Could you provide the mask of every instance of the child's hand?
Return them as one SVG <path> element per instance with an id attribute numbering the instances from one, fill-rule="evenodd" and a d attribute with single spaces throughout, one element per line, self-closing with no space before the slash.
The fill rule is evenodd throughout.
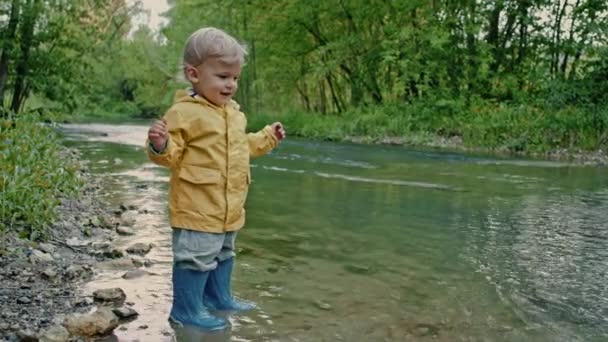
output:
<path id="1" fill-rule="evenodd" d="M 271 125 L 272 131 L 275 136 L 279 141 L 283 140 L 286 136 L 286 133 L 283 126 L 280 122 L 276 122 Z"/>
<path id="2" fill-rule="evenodd" d="M 165 119 L 161 119 L 156 121 L 151 127 L 148 132 L 148 137 L 149 141 L 153 144 L 155 151 L 161 151 L 165 148 L 168 137 L 167 136 L 167 128 Z"/>

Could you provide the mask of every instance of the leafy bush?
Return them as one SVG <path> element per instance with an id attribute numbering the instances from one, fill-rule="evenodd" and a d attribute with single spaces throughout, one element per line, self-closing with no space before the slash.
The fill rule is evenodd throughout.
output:
<path id="1" fill-rule="evenodd" d="M 80 188 L 80 182 L 76 173 L 77 167 L 68 157 L 57 135 L 53 129 L 40 123 L 38 114 L 28 113 L 12 118 L 0 120 L 0 231 L 11 229 L 19 230 L 23 236 L 32 239 L 38 239 L 45 235 L 46 230 L 56 217 L 56 208 L 61 197 L 74 194 Z"/>

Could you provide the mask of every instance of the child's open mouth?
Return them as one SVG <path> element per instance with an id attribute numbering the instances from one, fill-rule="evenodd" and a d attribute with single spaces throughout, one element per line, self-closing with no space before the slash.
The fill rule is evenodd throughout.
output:
<path id="1" fill-rule="evenodd" d="M 231 96 L 231 92 L 220 92 L 221 95 L 226 97 Z"/>

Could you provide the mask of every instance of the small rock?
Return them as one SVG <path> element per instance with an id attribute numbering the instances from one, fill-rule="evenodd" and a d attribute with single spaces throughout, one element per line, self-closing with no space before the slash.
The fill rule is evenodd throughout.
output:
<path id="1" fill-rule="evenodd" d="M 89 243 L 89 242 L 81 240 L 76 237 L 73 237 L 69 239 L 68 238 L 66 242 L 69 246 L 74 247 L 83 247 L 88 245 Z"/>
<path id="2" fill-rule="evenodd" d="M 20 342 L 38 342 L 38 338 L 34 332 L 28 329 L 24 329 L 26 330 L 22 330 L 18 331 L 17 336 L 18 337 Z"/>
<path id="3" fill-rule="evenodd" d="M 122 308 L 115 309 L 114 308 L 113 313 L 117 315 L 120 319 L 125 319 L 133 317 L 138 315 L 138 313 L 133 309 L 129 307 L 120 307 Z"/>
<path id="4" fill-rule="evenodd" d="M 144 330 L 149 328 L 148 325 L 141 325 L 137 328 L 140 330 Z"/>
<path id="5" fill-rule="evenodd" d="M 124 212 L 121 217 L 121 221 L 122 225 L 129 227 L 132 227 L 136 222 L 138 213 L 135 211 L 127 211 L 129 212 Z"/>
<path id="6" fill-rule="evenodd" d="M 74 306 L 79 307 L 85 307 L 94 304 L 94 299 L 90 297 L 85 297 L 80 299 L 79 299 L 74 302 Z"/>
<path id="7" fill-rule="evenodd" d="M 103 251 L 102 254 L 105 257 L 113 259 L 122 258 L 124 255 L 124 253 L 120 250 L 116 248 L 111 248 L 111 249 Z"/>
<path id="8" fill-rule="evenodd" d="M 314 302 L 317 307 L 323 310 L 331 310 L 332 308 L 333 307 L 329 304 L 320 300 L 317 300 Z"/>
<path id="9" fill-rule="evenodd" d="M 352 273 L 357 274 L 369 274 L 373 273 L 374 270 L 368 266 L 360 265 L 346 265 L 345 264 L 344 269 Z"/>
<path id="10" fill-rule="evenodd" d="M 57 272 L 55 271 L 53 267 L 49 267 L 43 271 L 43 274 L 46 278 L 51 279 L 56 277 L 57 276 Z"/>
<path id="11" fill-rule="evenodd" d="M 115 224 L 113 220 L 109 215 L 105 214 L 99 216 L 100 226 L 102 228 L 107 229 L 111 229 L 115 227 Z"/>
<path id="12" fill-rule="evenodd" d="M 66 318 L 63 325 L 73 335 L 89 337 L 108 334 L 118 326 L 119 320 L 115 314 L 107 308 L 103 307 L 90 314 L 82 315 L 72 315 Z"/>
<path id="13" fill-rule="evenodd" d="M 17 299 L 17 303 L 22 304 L 27 304 L 31 303 L 31 299 L 25 296 L 24 296 L 22 297 L 21 297 Z"/>
<path id="14" fill-rule="evenodd" d="M 51 254 L 55 252 L 55 246 L 52 245 L 48 243 L 40 243 L 38 247 L 39 247 L 40 250 L 46 253 Z"/>
<path id="15" fill-rule="evenodd" d="M 89 219 L 88 225 L 92 227 L 100 227 L 101 223 L 100 219 L 96 216 L 94 216 L 90 218 Z"/>
<path id="16" fill-rule="evenodd" d="M 127 248 L 127 250 L 126 251 L 131 254 L 144 255 L 148 253 L 151 249 L 153 247 L 149 244 L 143 243 L 137 243 Z"/>
<path id="17" fill-rule="evenodd" d="M 33 264 L 39 264 L 49 263 L 53 261 L 54 259 L 51 254 L 49 254 L 39 250 L 33 250 L 30 256 L 29 257 L 30 262 Z"/>
<path id="18" fill-rule="evenodd" d="M 87 278 L 92 275 L 92 271 L 88 268 L 84 267 L 80 265 L 70 265 L 65 271 L 65 277 L 69 280 L 76 280 L 84 278 Z"/>
<path id="19" fill-rule="evenodd" d="M 117 306 L 121 306 L 124 302 L 126 298 L 126 294 L 124 292 L 121 288 L 109 288 L 105 289 L 101 289 L 94 292 L 93 296 L 95 300 L 104 304 L 112 304 Z"/>
<path id="20" fill-rule="evenodd" d="M 67 342 L 69 338 L 69 333 L 67 329 L 61 325 L 54 325 L 46 330 L 42 332 L 38 342 Z"/>
<path id="21" fill-rule="evenodd" d="M 136 267 L 140 267 L 144 266 L 144 261 L 142 259 L 136 258 L 131 258 L 131 260 L 134 266 Z"/>
<path id="22" fill-rule="evenodd" d="M 122 226 L 119 226 L 116 230 L 116 232 L 120 235 L 128 236 L 133 235 L 135 234 L 133 230 L 130 228 Z"/>
<path id="23" fill-rule="evenodd" d="M 148 275 L 152 274 L 151 273 L 144 270 L 138 269 L 134 269 L 136 270 L 131 270 L 126 272 L 122 277 L 124 279 L 134 279 L 142 277 Z"/>

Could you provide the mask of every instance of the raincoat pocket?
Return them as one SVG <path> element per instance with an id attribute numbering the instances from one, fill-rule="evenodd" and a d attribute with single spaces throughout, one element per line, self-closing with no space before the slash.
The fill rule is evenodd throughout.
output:
<path id="1" fill-rule="evenodd" d="M 180 206 L 180 210 L 201 216 L 212 216 L 218 218 L 224 218 L 226 207 L 225 205 L 226 201 L 222 185 L 222 179 L 221 172 L 217 169 L 209 168 L 193 165 L 183 165 L 178 175 L 179 181 L 173 194 L 177 195 L 175 199 Z"/>
<path id="2" fill-rule="evenodd" d="M 215 184 L 219 183 L 221 178 L 221 174 L 219 170 L 197 166 L 191 165 L 184 165 L 180 171 L 179 178 L 187 182 L 194 184 Z"/>

